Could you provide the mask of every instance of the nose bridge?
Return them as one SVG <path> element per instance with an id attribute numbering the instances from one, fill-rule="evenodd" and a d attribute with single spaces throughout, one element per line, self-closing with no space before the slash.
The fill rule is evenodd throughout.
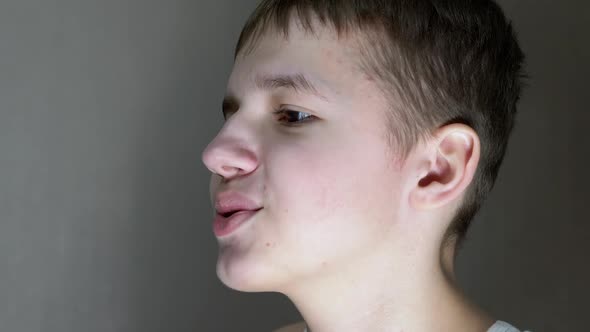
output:
<path id="1" fill-rule="evenodd" d="M 251 172 L 256 169 L 258 161 L 255 150 L 255 135 L 256 129 L 251 121 L 250 123 L 243 112 L 236 112 L 227 121 L 214 138 L 203 151 L 202 156 L 202 161 L 211 172 L 226 178 Z"/>

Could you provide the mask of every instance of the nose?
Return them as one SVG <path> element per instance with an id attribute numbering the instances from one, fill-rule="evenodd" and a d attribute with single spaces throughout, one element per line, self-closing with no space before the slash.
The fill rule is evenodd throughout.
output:
<path id="1" fill-rule="evenodd" d="M 216 137 L 209 144 L 202 152 L 202 161 L 211 172 L 220 176 L 227 180 L 228 179 L 250 173 L 256 169 L 258 162 L 255 154 L 245 139 L 235 136 L 227 135 L 222 132 Z"/>

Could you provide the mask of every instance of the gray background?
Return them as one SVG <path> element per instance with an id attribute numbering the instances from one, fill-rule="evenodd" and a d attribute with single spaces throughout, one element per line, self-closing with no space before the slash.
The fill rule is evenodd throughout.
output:
<path id="1" fill-rule="evenodd" d="M 224 287 L 215 276 L 217 243 L 212 233 L 208 189 L 209 173 L 200 160 L 201 152 L 221 127 L 220 103 L 232 63 L 232 52 L 241 27 L 255 1 L 124 0 L 0 0 L 0 332 L 223 331 L 267 331 L 300 318 L 288 299 L 277 293 L 240 293 Z M 518 1 L 501 1 L 509 17 L 513 19 L 528 60 L 528 70 L 532 77 L 522 102 L 517 125 L 495 189 L 476 220 L 458 264 L 459 279 L 469 295 L 490 312 L 520 327 L 541 331 L 581 331 L 588 307 L 590 271 L 588 261 L 590 225 L 586 205 L 590 186 L 587 168 L 590 141 L 588 106 L 590 8 L 587 1 Z"/>

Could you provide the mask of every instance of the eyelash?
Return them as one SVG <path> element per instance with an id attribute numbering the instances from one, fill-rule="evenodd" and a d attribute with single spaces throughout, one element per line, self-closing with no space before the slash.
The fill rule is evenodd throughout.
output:
<path id="1" fill-rule="evenodd" d="M 298 113 L 305 114 L 309 115 L 307 116 L 306 116 L 304 120 L 302 120 L 294 122 L 284 122 L 284 125 L 293 127 L 301 125 L 303 123 L 311 121 L 316 117 L 306 112 L 304 112 L 296 111 L 288 109 L 280 109 L 273 112 L 273 114 Z"/>
<path id="2" fill-rule="evenodd" d="M 309 122 L 315 119 L 316 117 L 308 113 L 304 112 L 296 111 L 288 109 L 278 109 L 273 112 L 273 114 L 297 113 L 305 114 L 309 115 L 303 120 L 302 120 L 294 122 L 283 122 L 283 126 L 284 125 L 288 127 L 294 127 L 299 126 L 306 122 Z M 236 113 L 232 111 L 233 112 L 225 112 L 224 115 L 224 121 L 226 121 L 230 114 Z"/>

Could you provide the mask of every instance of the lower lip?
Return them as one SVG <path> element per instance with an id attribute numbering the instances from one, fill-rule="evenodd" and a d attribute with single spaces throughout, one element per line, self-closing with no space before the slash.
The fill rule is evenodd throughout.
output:
<path id="1" fill-rule="evenodd" d="M 255 210 L 253 211 L 243 211 L 237 212 L 228 217 L 224 217 L 223 215 L 217 214 L 214 220 L 213 225 L 213 231 L 217 237 L 221 237 L 226 236 L 232 233 L 242 225 L 246 223 L 252 216 L 256 214 L 260 210 Z"/>

